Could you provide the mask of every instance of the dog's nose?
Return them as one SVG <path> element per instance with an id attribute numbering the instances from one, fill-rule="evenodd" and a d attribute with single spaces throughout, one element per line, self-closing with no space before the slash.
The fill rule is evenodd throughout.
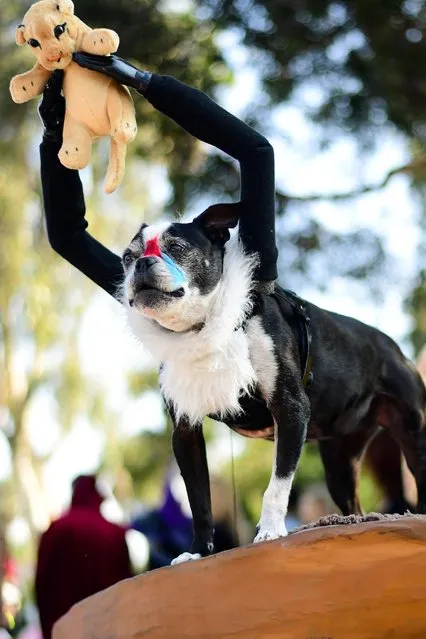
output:
<path id="1" fill-rule="evenodd" d="M 143 270 L 147 270 L 157 262 L 157 259 L 154 257 L 142 257 L 137 260 L 135 264 L 135 272 L 138 273 L 142 272 Z"/>
<path id="2" fill-rule="evenodd" d="M 157 262 L 157 258 L 153 257 L 144 257 L 143 259 L 146 266 L 146 268 L 150 268 L 152 266 Z"/>

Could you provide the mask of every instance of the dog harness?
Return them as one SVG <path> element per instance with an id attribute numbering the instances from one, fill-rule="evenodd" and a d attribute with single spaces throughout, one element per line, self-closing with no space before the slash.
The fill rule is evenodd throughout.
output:
<path id="1" fill-rule="evenodd" d="M 295 312 L 296 317 L 298 318 L 299 346 L 300 361 L 302 366 L 302 383 L 306 388 L 312 383 L 313 379 L 311 345 L 312 339 L 311 324 L 311 320 L 307 312 L 307 308 L 303 300 L 297 296 L 293 291 L 276 288 L 272 295 L 287 302 Z"/>
<path id="2" fill-rule="evenodd" d="M 300 358 L 302 373 L 302 382 L 305 387 L 309 386 L 313 380 L 311 345 L 312 339 L 311 324 L 311 320 L 308 314 L 305 302 L 293 292 L 276 286 L 274 292 L 268 295 L 276 299 L 277 303 L 281 306 L 282 302 L 289 304 L 294 311 L 294 315 L 297 320 L 299 354 Z M 245 330 L 248 320 L 259 312 L 260 304 L 259 292 L 255 291 L 254 296 L 252 311 L 244 320 L 241 324 L 237 326 L 234 330 L 238 330 L 241 328 Z"/>

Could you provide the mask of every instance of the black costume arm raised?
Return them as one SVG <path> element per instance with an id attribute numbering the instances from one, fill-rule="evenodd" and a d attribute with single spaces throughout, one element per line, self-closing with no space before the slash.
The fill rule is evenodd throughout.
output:
<path id="1" fill-rule="evenodd" d="M 123 270 L 120 258 L 97 241 L 86 231 L 88 224 L 85 218 L 86 210 L 82 186 L 78 171 L 67 169 L 59 162 L 58 155 L 61 143 L 44 140 L 40 146 L 41 166 L 41 175 L 47 230 L 50 243 L 53 249 L 111 295 L 115 297 L 118 287 L 123 279 Z"/>
<path id="2" fill-rule="evenodd" d="M 63 71 L 57 70 L 51 76 L 45 87 L 42 101 L 39 107 L 39 113 L 44 126 L 43 139 L 40 149 L 41 165 L 41 177 L 48 238 L 51 245 L 57 252 L 111 295 L 115 296 L 124 276 L 120 258 L 94 239 L 87 231 L 88 224 L 85 218 L 86 211 L 83 190 L 78 172 L 64 167 L 59 161 L 58 153 L 62 144 L 62 136 L 65 112 L 65 100 L 62 95 Z"/>

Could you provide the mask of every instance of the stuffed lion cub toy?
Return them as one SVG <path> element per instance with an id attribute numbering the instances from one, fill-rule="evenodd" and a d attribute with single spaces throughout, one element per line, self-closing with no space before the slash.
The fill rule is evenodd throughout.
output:
<path id="1" fill-rule="evenodd" d="M 118 49 L 119 37 L 114 31 L 107 29 L 92 29 L 74 15 L 74 6 L 72 0 L 41 0 L 30 7 L 16 31 L 16 44 L 21 45 L 27 43 L 38 59 L 32 70 L 11 79 L 10 90 L 13 100 L 18 103 L 23 103 L 41 94 L 52 72 L 58 69 L 64 70 L 63 91 L 66 102 L 66 109 L 63 134 L 63 143 L 58 156 L 63 165 L 71 169 L 82 169 L 89 163 L 93 139 L 111 135 L 110 157 L 104 188 L 107 193 L 112 193 L 120 184 L 124 174 L 127 143 L 133 140 L 136 134 L 136 122 L 133 102 L 128 89 L 102 74 L 81 67 L 73 61 L 72 54 L 79 51 L 102 55 L 114 53 Z"/>

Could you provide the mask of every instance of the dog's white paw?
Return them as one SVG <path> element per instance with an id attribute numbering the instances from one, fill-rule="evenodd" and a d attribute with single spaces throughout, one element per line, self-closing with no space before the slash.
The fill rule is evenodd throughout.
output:
<path id="1" fill-rule="evenodd" d="M 276 539 L 280 537 L 284 537 L 288 534 L 285 526 L 280 530 L 276 530 L 260 529 L 255 538 L 253 543 L 259 543 L 265 541 Z"/>
<path id="2" fill-rule="evenodd" d="M 179 555 L 179 556 L 172 560 L 171 565 L 175 565 L 189 561 L 196 560 L 201 558 L 201 554 L 197 553 L 191 554 L 193 553 L 186 552 Z"/>

